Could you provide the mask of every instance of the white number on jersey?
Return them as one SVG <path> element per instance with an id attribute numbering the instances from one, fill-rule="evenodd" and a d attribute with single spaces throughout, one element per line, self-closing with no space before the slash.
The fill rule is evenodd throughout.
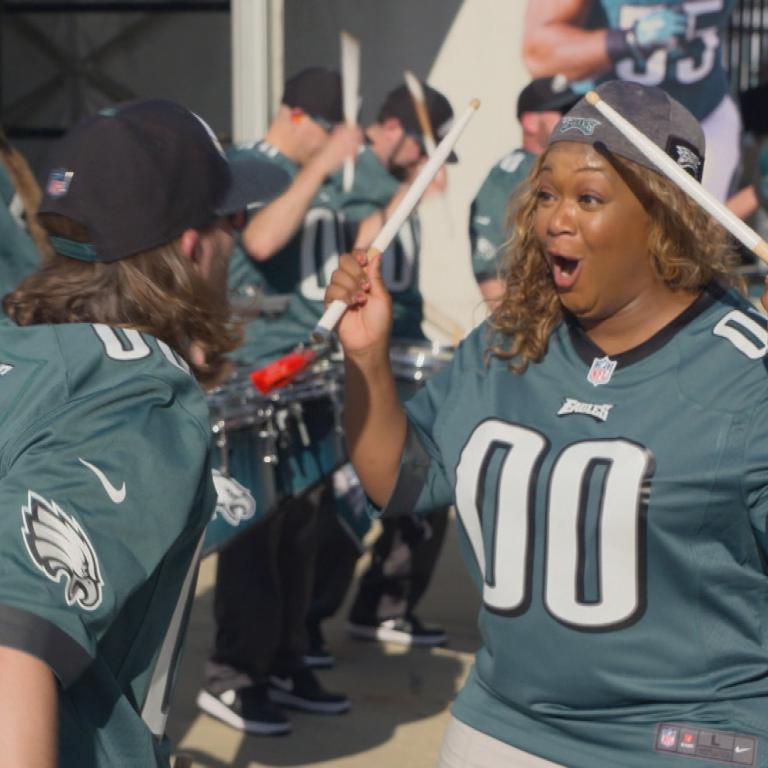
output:
<path id="1" fill-rule="evenodd" d="M 670 74 L 674 80 L 687 85 L 695 83 L 703 79 L 711 72 L 716 61 L 716 55 L 720 42 L 718 26 L 697 28 L 698 17 L 707 14 L 715 14 L 723 9 L 723 0 L 689 0 L 681 4 L 680 9 L 687 15 L 688 25 L 685 41 L 687 45 L 698 39 L 704 44 L 699 63 L 691 56 L 676 59 L 674 63 L 674 72 Z M 629 57 L 616 63 L 616 72 L 619 79 L 628 80 L 651 86 L 659 85 L 665 80 L 670 57 L 667 48 L 661 48 L 654 51 L 645 62 L 643 68 L 639 69 L 633 58 Z M 662 10 L 671 6 L 661 4 L 640 6 L 627 4 L 621 7 L 619 22 L 619 29 L 631 29 L 637 21 L 653 11 Z"/>
<path id="2" fill-rule="evenodd" d="M 91 324 L 103 345 L 108 358 L 118 361 L 130 361 L 142 359 L 148 357 L 152 351 L 147 341 L 141 333 L 133 329 L 119 329 L 103 324 Z M 170 363 L 187 373 L 191 370 L 185 360 L 175 353 L 169 346 L 159 339 L 153 339 L 163 355 Z"/>
<path id="3" fill-rule="evenodd" d="M 300 248 L 301 275 L 300 292 L 305 298 L 315 301 L 323 301 L 326 288 L 329 284 L 333 271 L 338 267 L 339 251 L 339 229 L 341 225 L 340 213 L 336 214 L 328 208 L 313 208 L 307 212 L 303 224 Z"/>
<path id="4" fill-rule="evenodd" d="M 382 277 L 389 290 L 394 293 L 403 292 L 411 288 L 414 278 L 414 273 L 416 250 L 416 239 L 411 221 L 406 220 L 390 245 L 385 251 L 382 257 Z"/>
<path id="5" fill-rule="evenodd" d="M 768 348 L 768 334 L 764 321 L 762 324 L 755 318 L 739 310 L 732 310 L 719 321 L 713 330 L 713 334 L 727 339 L 741 352 L 749 358 L 755 360 L 764 357 Z"/>
<path id="6" fill-rule="evenodd" d="M 648 450 L 624 439 L 575 442 L 559 454 L 548 480 L 543 604 L 559 622 L 581 630 L 610 630 L 635 620 L 643 609 L 645 593 L 642 532 L 643 496 L 653 467 Z M 548 447 L 546 437 L 531 429 L 498 420 L 487 420 L 476 428 L 462 452 L 457 469 L 456 506 L 485 582 L 482 600 L 494 612 L 512 615 L 526 612 L 531 600 L 531 570 L 533 566 L 533 520 L 540 465 Z M 604 477 L 597 502 L 597 566 L 599 599 L 587 600 L 580 594 L 586 553 L 583 545 L 588 483 L 596 467 L 604 467 Z M 485 546 L 479 501 L 484 491 L 488 464 L 499 450 L 504 452 L 494 496 L 491 546 Z"/>

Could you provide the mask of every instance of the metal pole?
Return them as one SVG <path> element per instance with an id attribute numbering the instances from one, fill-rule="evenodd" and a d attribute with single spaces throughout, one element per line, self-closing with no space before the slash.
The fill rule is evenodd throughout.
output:
<path id="1" fill-rule="evenodd" d="M 270 89 L 269 74 L 269 0 L 231 0 L 232 79 L 232 136 L 235 143 L 254 141 L 264 134 L 268 126 Z"/>

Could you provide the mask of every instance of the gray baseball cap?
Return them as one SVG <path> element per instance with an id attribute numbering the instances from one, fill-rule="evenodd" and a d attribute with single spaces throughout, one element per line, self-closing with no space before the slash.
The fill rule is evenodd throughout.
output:
<path id="1" fill-rule="evenodd" d="M 705 151 L 705 140 L 703 131 L 698 121 L 687 109 L 661 89 L 627 81 L 611 80 L 603 83 L 595 89 L 600 97 L 658 146 L 680 166 L 698 181 L 702 179 Z M 582 98 L 563 117 L 554 128 L 548 141 L 550 145 L 563 140 L 590 144 L 600 150 L 623 157 L 658 172 L 658 168 L 595 108 Z"/>

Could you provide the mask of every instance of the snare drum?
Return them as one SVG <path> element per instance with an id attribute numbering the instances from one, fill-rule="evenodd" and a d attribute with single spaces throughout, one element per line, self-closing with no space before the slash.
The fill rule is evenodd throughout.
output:
<path id="1" fill-rule="evenodd" d="M 401 399 L 406 399 L 416 392 L 426 380 L 435 374 L 447 363 L 452 359 L 454 348 L 426 341 L 422 343 L 409 341 L 405 342 L 395 340 L 390 348 L 390 359 L 393 373 Z"/>
<path id="2" fill-rule="evenodd" d="M 274 410 L 276 424 L 279 432 L 277 474 L 280 488 L 286 494 L 296 496 L 309 489 L 340 466 L 346 461 L 346 451 L 343 437 L 342 424 L 343 368 L 337 361 L 322 360 L 300 375 L 290 384 L 267 396 Z"/>
<path id="3" fill-rule="evenodd" d="M 241 368 L 236 370 L 227 382 L 209 394 L 208 398 L 212 435 L 211 453 L 217 496 L 217 508 L 207 527 L 203 550 L 205 556 L 219 549 L 249 528 L 277 506 L 280 497 L 276 473 L 279 434 L 273 404 L 258 393 L 248 378 L 249 369 Z"/>

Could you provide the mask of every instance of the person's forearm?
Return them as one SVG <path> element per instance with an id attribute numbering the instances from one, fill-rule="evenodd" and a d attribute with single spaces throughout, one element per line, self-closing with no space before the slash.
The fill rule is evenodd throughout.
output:
<path id="1" fill-rule="evenodd" d="M 478 284 L 479 289 L 490 310 L 494 310 L 503 297 L 505 286 L 503 282 L 497 278 L 492 278 L 481 281 Z"/>
<path id="2" fill-rule="evenodd" d="M 0 768 L 57 768 L 58 735 L 57 726 L 58 717 L 57 690 L 54 676 L 49 667 L 37 658 L 17 650 L 0 646 Z"/>
<path id="3" fill-rule="evenodd" d="M 754 186 L 750 185 L 736 193 L 727 200 L 726 204 L 729 209 L 741 219 L 746 219 L 753 215 L 757 210 L 759 205 Z"/>
<path id="4" fill-rule="evenodd" d="M 243 246 L 248 254 L 256 261 L 267 260 L 285 246 L 299 229 L 310 205 L 325 177 L 325 168 L 318 163 L 311 161 L 297 173 L 290 186 L 284 193 L 251 217 L 242 235 Z"/>
<path id="5" fill-rule="evenodd" d="M 524 60 L 532 76 L 539 77 L 563 75 L 570 81 L 575 81 L 590 78 L 611 69 L 612 63 L 607 51 L 606 40 L 607 34 L 606 30 L 584 30 L 568 24 L 553 24 L 542 26 L 525 39 L 523 51 Z"/>
<path id="6" fill-rule="evenodd" d="M 345 431 L 349 455 L 367 495 L 379 506 L 384 506 L 393 491 L 397 478 L 407 430 L 407 420 L 398 396 L 388 357 L 378 354 L 362 359 L 346 359 L 344 415 Z"/>

